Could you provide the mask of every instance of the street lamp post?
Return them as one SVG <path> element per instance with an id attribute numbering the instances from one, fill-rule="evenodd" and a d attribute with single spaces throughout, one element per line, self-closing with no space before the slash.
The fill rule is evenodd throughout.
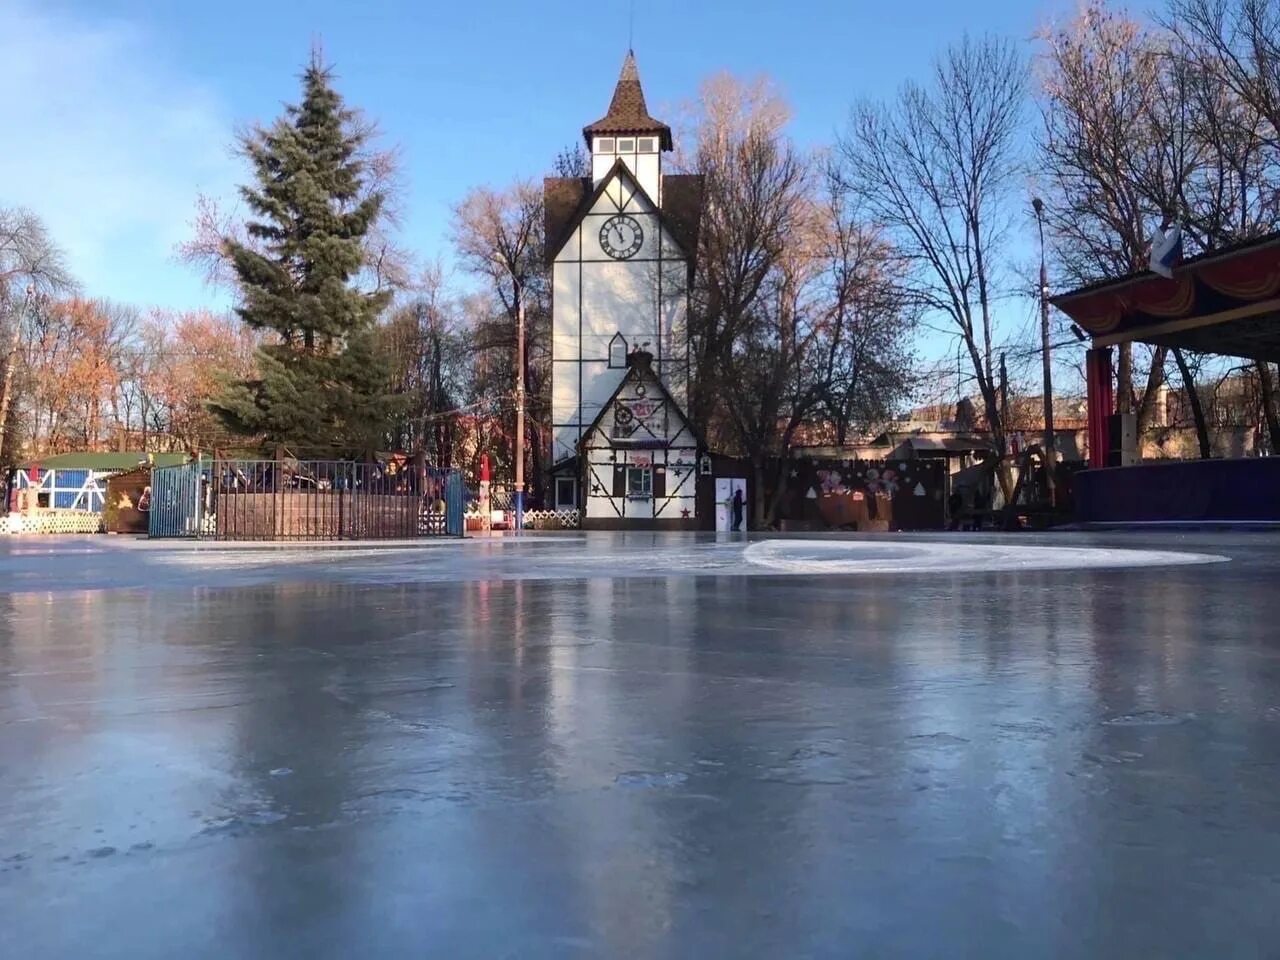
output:
<path id="1" fill-rule="evenodd" d="M 514 506 L 516 534 L 522 533 L 524 509 L 524 443 L 525 421 L 525 309 L 523 291 L 518 291 L 517 296 L 517 360 L 516 383 L 516 417 Z"/>
<path id="2" fill-rule="evenodd" d="M 1045 254 L 1044 231 L 1044 203 L 1037 197 L 1032 201 L 1038 225 L 1040 245 L 1040 270 L 1039 274 L 1043 381 L 1043 414 L 1044 418 L 1043 447 L 1047 492 L 1051 506 L 1055 504 L 1055 471 L 1057 462 L 1053 420 L 1052 378 L 1051 369 L 1049 304 L 1049 290 Z"/>
<path id="3" fill-rule="evenodd" d="M 515 402 L 516 408 L 516 429 L 514 459 L 513 509 L 516 534 L 522 533 L 523 527 L 525 482 L 524 477 L 524 442 L 526 397 L 525 374 L 525 313 L 524 276 L 519 272 L 516 259 L 508 260 L 495 251 L 492 258 L 497 268 L 508 274 L 512 283 L 516 310 L 517 329 Z"/>

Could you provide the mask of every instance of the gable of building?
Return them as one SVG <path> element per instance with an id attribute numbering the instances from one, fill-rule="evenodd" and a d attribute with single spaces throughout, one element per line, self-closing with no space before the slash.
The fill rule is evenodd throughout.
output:
<path id="1" fill-rule="evenodd" d="M 589 178 L 548 178 L 544 180 L 544 212 L 545 260 L 548 266 L 557 260 L 586 218 L 593 213 L 642 213 L 656 215 L 665 234 L 675 245 L 692 274 L 700 229 L 704 186 L 702 175 L 668 175 L 663 177 L 663 203 L 658 205 L 645 191 L 623 160 L 619 159 L 593 191 Z"/>
<path id="2" fill-rule="evenodd" d="M 664 449 L 675 446 L 701 448 L 705 446 L 700 435 L 674 397 L 644 359 L 648 354 L 634 353 L 630 358 L 627 372 L 584 432 L 581 443 L 583 449 Z"/>

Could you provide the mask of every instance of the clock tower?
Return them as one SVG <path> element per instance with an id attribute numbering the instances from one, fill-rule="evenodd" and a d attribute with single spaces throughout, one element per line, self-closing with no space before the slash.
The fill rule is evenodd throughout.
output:
<path id="1" fill-rule="evenodd" d="M 695 526 L 693 465 L 702 447 L 685 416 L 690 368 L 687 318 L 702 202 L 702 177 L 663 173 L 663 156 L 674 148 L 670 126 L 650 116 L 633 53 L 627 54 L 606 115 L 582 129 L 590 154 L 591 176 L 545 181 L 546 251 L 553 281 L 552 378 L 552 487 L 555 507 L 583 509 L 583 526 Z"/>

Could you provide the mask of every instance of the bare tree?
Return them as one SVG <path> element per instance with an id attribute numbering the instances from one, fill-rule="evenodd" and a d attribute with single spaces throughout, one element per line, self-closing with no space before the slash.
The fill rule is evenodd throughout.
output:
<path id="1" fill-rule="evenodd" d="M 1175 0 L 1164 33 L 1160 73 L 1152 97 L 1156 143 L 1166 144 L 1166 163 L 1154 170 L 1144 186 L 1169 219 L 1177 219 L 1182 225 L 1190 253 L 1203 252 L 1269 233 L 1280 226 L 1280 145 L 1274 126 L 1280 102 L 1280 61 L 1275 33 L 1280 21 L 1275 5 L 1243 0 Z M 1185 380 L 1204 364 L 1199 357 L 1194 364 L 1175 352 L 1175 358 L 1187 389 L 1202 457 L 1210 454 L 1208 427 L 1198 391 Z M 1272 390 L 1259 391 L 1259 413 L 1273 439 L 1280 438 L 1280 416 Z M 1260 383 L 1265 385 L 1272 377 L 1266 361 L 1254 361 Z"/>
<path id="2" fill-rule="evenodd" d="M 798 233 L 804 214 L 810 167 L 782 132 L 790 113 L 767 80 L 761 78 L 746 83 L 727 75 L 715 76 L 703 84 L 697 103 L 691 108 L 690 131 L 685 139 L 696 146 L 681 164 L 704 177 L 704 203 L 690 325 L 695 371 L 690 410 L 695 422 L 713 425 L 720 419 L 723 390 L 733 387 L 731 369 L 735 348 L 749 335 L 772 274 L 779 266 L 788 242 Z"/>
<path id="3" fill-rule="evenodd" d="M 1073 286 L 1145 270 L 1151 228 L 1160 222 L 1162 210 L 1146 188 L 1159 179 L 1144 172 L 1143 160 L 1164 155 L 1158 147 L 1157 118 L 1150 99 L 1161 72 L 1161 52 L 1155 40 L 1135 20 L 1109 11 L 1103 2 L 1093 2 L 1063 28 L 1041 30 L 1043 48 L 1038 71 L 1042 123 L 1038 169 L 1042 172 L 1046 219 L 1051 231 L 1056 269 L 1061 279 Z M 1158 346 L 1152 351 L 1144 391 L 1135 397 L 1133 344 L 1121 344 L 1117 369 L 1117 410 L 1137 412 L 1140 434 L 1151 419 L 1154 401 L 1165 376 L 1166 349 Z"/>
<path id="4" fill-rule="evenodd" d="M 1044 123 L 1040 146 L 1057 269 L 1064 280 L 1079 284 L 1144 270 L 1149 250 L 1147 237 L 1157 224 L 1181 223 L 1188 253 L 1202 252 L 1274 230 L 1279 221 L 1277 155 L 1268 145 L 1271 127 L 1266 117 L 1226 77 L 1219 50 L 1203 36 L 1180 30 L 1148 27 L 1096 0 L 1064 28 L 1042 31 L 1041 100 Z M 1145 389 L 1139 398 L 1133 392 L 1131 344 L 1120 346 L 1117 408 L 1137 411 L 1140 434 L 1146 432 L 1164 373 L 1165 347 L 1154 347 Z M 1202 453 L 1209 451 L 1208 427 L 1193 379 L 1204 360 L 1175 352 L 1174 359 L 1185 386 Z M 1260 408 L 1273 436 L 1280 437 L 1273 392 L 1265 389 L 1271 370 L 1259 362 Z M 1207 10 L 1224 7 L 1215 0 L 1188 0 L 1203 27 Z"/>
<path id="5" fill-rule="evenodd" d="M 921 309 L 947 318 L 961 339 L 973 371 L 996 448 L 1002 453 L 1007 449 L 993 354 L 993 303 L 1000 289 L 999 268 L 1008 219 L 1007 195 L 1018 168 L 1019 129 L 1026 89 L 1026 68 L 1012 43 L 992 38 L 973 40 L 967 37 L 937 60 L 928 86 L 909 82 L 891 104 L 860 104 L 838 146 L 838 176 L 905 257 L 911 268 L 905 282 Z"/>
<path id="6" fill-rule="evenodd" d="M 900 286 L 902 261 L 890 244 L 862 219 L 862 211 L 812 159 L 799 153 L 785 132 L 789 111 L 766 79 L 745 82 L 723 74 L 708 81 L 690 115 L 692 153 L 681 161 L 704 177 L 705 203 L 690 325 L 696 364 L 692 411 L 724 448 L 739 451 L 751 461 L 757 491 L 755 525 L 771 525 L 787 489 L 786 458 L 801 431 L 833 430 L 839 441 L 893 407 L 906 393 L 908 354 L 903 345 L 909 330 Z"/>
<path id="7" fill-rule="evenodd" d="M 771 524 L 786 488 L 785 460 L 781 461 L 774 476 L 767 475 L 770 459 L 786 457 L 797 431 L 818 407 L 825 394 L 817 350 L 820 327 L 814 307 L 816 260 L 812 253 L 812 224 L 796 224 L 786 246 L 780 251 L 759 290 L 759 295 L 735 326 L 735 336 L 725 352 L 718 356 L 712 377 L 720 384 L 717 415 L 729 426 L 735 447 L 743 451 L 752 462 L 755 489 L 763 494 L 755 498 L 756 526 Z M 763 492 L 771 488 L 775 493 L 767 503 Z"/>
<path id="8" fill-rule="evenodd" d="M 720 446 L 740 451 L 752 461 L 756 490 L 775 489 L 772 504 L 757 496 L 755 524 L 765 524 L 781 496 L 786 475 L 766 476 L 769 459 L 786 454 L 795 432 L 820 400 L 810 361 L 816 326 L 808 307 L 813 290 L 815 209 L 810 201 L 811 167 L 783 132 L 790 112 L 765 78 L 747 82 L 722 74 L 703 83 L 698 100 L 688 108 L 686 141 L 695 146 L 679 163 L 704 177 L 704 203 L 689 324 L 695 370 L 689 406 L 692 416 Z"/>
<path id="9" fill-rule="evenodd" d="M 129 374 L 137 378 L 138 420 L 124 419 L 120 426 L 143 449 L 176 449 L 194 454 L 236 441 L 209 408 L 206 400 L 215 395 L 227 379 L 242 379 L 253 375 L 259 337 L 229 315 L 200 311 L 175 313 L 156 311 L 149 316 L 135 342 L 129 362 Z"/>
<path id="10" fill-rule="evenodd" d="M 591 175 L 591 159 L 580 143 L 575 143 L 561 150 L 553 162 L 552 169 L 555 176 L 563 178 L 584 178 Z"/>
<path id="11" fill-rule="evenodd" d="M 1268 123 L 1261 133 L 1271 150 L 1280 150 L 1280 7 L 1272 0 L 1171 0 L 1166 26 L 1193 53 L 1198 63 L 1220 84 Z"/>
<path id="12" fill-rule="evenodd" d="M 549 275 L 543 259 L 544 221 L 542 190 L 531 181 L 521 179 L 506 189 L 475 188 L 454 209 L 452 230 L 455 249 L 463 268 L 483 281 L 493 309 L 482 308 L 474 329 L 475 350 L 499 355 L 485 359 L 483 382 L 498 379 L 493 389 L 496 396 L 509 396 L 515 370 L 517 313 L 522 302 L 526 312 L 525 377 L 529 436 L 526 442 L 531 464 L 529 483 L 534 503 L 539 499 L 549 447 L 550 336 L 551 332 Z"/>
<path id="13" fill-rule="evenodd" d="M 29 210 L 0 208 L 0 324 L 7 332 L 4 338 L 3 379 L 0 383 L 0 458 L 6 454 L 5 439 L 8 434 L 24 325 L 31 314 L 42 308 L 49 298 L 71 290 L 73 282 L 66 267 L 63 253 L 50 238 L 42 221 Z"/>
<path id="14" fill-rule="evenodd" d="M 909 344 L 916 327 L 906 283 L 909 267 L 899 252 L 876 230 L 868 226 L 858 205 L 850 199 L 837 176 L 827 175 L 827 197 L 820 214 L 819 251 L 823 291 L 817 353 L 821 364 L 821 403 L 823 416 L 839 446 L 849 442 L 851 430 L 867 431 L 888 419 L 913 387 L 915 358 Z"/>
<path id="15" fill-rule="evenodd" d="M 1181 194 L 1181 218 L 1196 249 L 1205 251 L 1271 233 L 1280 226 L 1280 144 L 1275 135 L 1274 118 L 1275 93 L 1267 88 L 1280 81 L 1280 72 L 1271 80 L 1266 79 L 1266 70 L 1280 71 L 1276 44 L 1253 47 L 1254 64 L 1263 72 L 1252 85 L 1231 82 L 1236 70 L 1225 62 L 1230 54 L 1202 38 L 1174 29 L 1170 55 L 1175 69 L 1184 79 L 1194 140 L 1199 147 L 1196 166 L 1191 170 Z M 1272 449 L 1280 449 L 1280 416 L 1270 362 L 1258 359 L 1253 362 L 1258 383 L 1257 408 L 1270 436 Z M 1250 26 L 1251 45 L 1264 25 L 1267 11 L 1245 2 L 1235 13 Z M 1194 398 L 1192 406 L 1203 456 L 1206 449 L 1203 412 Z M 1208 5 L 1197 3 L 1191 12 L 1203 17 Z M 1272 27 L 1280 26 L 1280 19 L 1272 9 Z M 1226 4 L 1218 6 L 1220 18 Z"/>
<path id="16" fill-rule="evenodd" d="M 391 432 L 395 447 L 430 456 L 435 463 L 446 466 L 455 462 L 458 436 L 459 407 L 469 378 L 469 349 L 462 336 L 456 306 L 447 293 L 440 267 L 426 270 L 410 299 L 394 308 L 380 332 L 392 371 L 393 389 L 404 400 Z"/>

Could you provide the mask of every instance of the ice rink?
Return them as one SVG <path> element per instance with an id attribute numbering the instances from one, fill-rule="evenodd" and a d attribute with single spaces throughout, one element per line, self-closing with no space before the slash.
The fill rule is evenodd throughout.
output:
<path id="1" fill-rule="evenodd" d="M 1280 539 L 1272 533 L 1135 534 L 743 539 L 672 535 L 571 535 L 381 547 L 172 545 L 113 539 L 0 541 L 0 955 L 18 957 L 1069 957 L 1264 956 L 1273 948 L 1280 859 Z"/>

